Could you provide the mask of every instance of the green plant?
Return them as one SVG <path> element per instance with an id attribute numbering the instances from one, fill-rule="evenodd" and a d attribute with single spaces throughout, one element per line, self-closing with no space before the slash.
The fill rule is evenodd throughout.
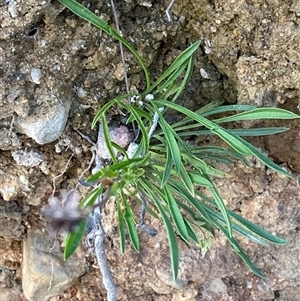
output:
<path id="1" fill-rule="evenodd" d="M 126 231 L 135 250 L 139 251 L 139 238 L 137 228 L 141 228 L 151 235 L 155 233 L 154 229 L 144 223 L 143 216 L 138 224 L 130 202 L 137 202 L 142 205 L 142 216 L 146 211 L 157 218 L 161 218 L 165 226 L 170 247 L 171 265 L 174 279 L 178 278 L 179 254 L 177 242 L 177 235 L 188 243 L 193 242 L 204 248 L 209 245 L 216 229 L 220 230 L 232 245 L 233 249 L 256 275 L 263 278 L 263 274 L 256 268 L 233 235 L 234 231 L 264 246 L 269 242 L 277 244 L 286 244 L 287 242 L 252 223 L 226 207 L 213 182 L 214 177 L 223 177 L 222 164 L 230 166 L 236 160 L 242 160 L 247 164 L 246 156 L 255 156 L 271 169 L 288 176 L 287 172 L 272 161 L 258 149 L 242 138 L 242 136 L 258 136 L 280 133 L 289 129 L 286 128 L 227 129 L 220 125 L 230 122 L 260 119 L 294 119 L 300 116 L 286 110 L 275 108 L 258 108 L 248 105 L 224 105 L 219 101 L 214 101 L 194 112 L 175 103 L 193 72 L 195 53 L 201 42 L 196 42 L 180 54 L 162 76 L 151 85 L 148 71 L 143 61 L 129 43 L 105 22 L 73 0 L 59 0 L 76 14 L 100 28 L 120 41 L 136 56 L 144 71 L 146 79 L 146 88 L 144 93 L 132 95 L 121 95 L 110 101 L 99 110 L 92 123 L 93 128 L 100 121 L 102 125 L 106 143 L 112 159 L 112 164 L 103 168 L 88 178 L 87 182 L 95 182 L 99 183 L 80 203 L 81 208 L 91 207 L 100 195 L 105 195 L 106 201 L 113 196 L 116 200 L 121 251 L 124 252 Z M 130 154 L 110 140 L 109 131 L 106 115 L 110 108 L 116 105 L 128 113 L 128 123 L 134 122 L 140 130 L 140 136 L 134 152 Z M 217 135 L 228 144 L 229 148 L 210 146 L 195 147 L 184 140 L 188 135 Z M 77 247 L 84 232 L 86 222 L 82 221 L 76 231 L 68 234 L 65 245 L 65 258 L 70 257 Z M 180 121 L 170 124 L 165 118 L 165 113 L 169 109 L 183 116 Z M 115 154 L 114 147 L 122 154 L 124 159 L 119 162 Z M 219 113 L 231 115 L 220 118 L 212 117 Z M 127 102 L 128 98 L 134 96 L 136 103 Z M 199 231 L 203 232 L 200 240 L 197 234 Z M 204 187 L 208 194 L 202 193 Z"/>

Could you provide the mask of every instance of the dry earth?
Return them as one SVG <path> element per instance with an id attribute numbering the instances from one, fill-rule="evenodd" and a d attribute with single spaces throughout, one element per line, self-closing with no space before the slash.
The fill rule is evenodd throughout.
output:
<path id="1" fill-rule="evenodd" d="M 45 230 L 45 222 L 40 215 L 41 206 L 46 203 L 54 188 L 59 192 L 74 187 L 80 175 L 88 165 L 91 156 L 90 145 L 75 132 L 76 128 L 96 139 L 96 132 L 90 130 L 90 123 L 97 110 L 110 98 L 125 92 L 119 46 L 115 40 L 75 16 L 55 1 L 15 0 L 0 0 L 0 241 L 0 301 L 26 300 L 22 286 L 28 291 L 40 281 L 28 281 L 31 270 L 22 269 L 26 262 L 38 262 L 47 282 L 32 300 L 41 300 L 47 293 L 51 263 L 56 267 L 53 286 L 60 282 L 71 287 L 50 300 L 107 300 L 94 257 L 82 246 L 70 263 L 63 263 L 60 258 L 61 247 L 56 245 L 52 257 L 47 253 L 54 243 Z M 202 255 L 198 248 L 180 242 L 180 272 L 178 284 L 171 283 L 168 246 L 162 224 L 155 220 L 148 221 L 159 230 L 155 239 L 141 234 L 142 250 L 138 255 L 128 246 L 125 254 L 121 256 L 119 251 L 114 203 L 105 208 L 106 244 L 107 254 L 118 289 L 118 300 L 153 300 L 192 301 L 221 300 L 298 301 L 300 294 L 300 122 L 271 122 L 263 124 L 290 127 L 292 131 L 272 137 L 252 139 L 253 143 L 268 152 L 271 157 L 291 171 L 292 179 L 277 175 L 254 161 L 251 169 L 237 163 L 231 178 L 215 182 L 228 206 L 272 232 L 286 238 L 290 243 L 286 246 L 261 247 L 241 239 L 246 251 L 268 278 L 264 281 L 250 273 L 222 236 L 218 232 L 212 248 Z M 277 0 L 176 0 L 171 12 L 172 22 L 167 21 L 165 10 L 170 1 L 127 0 L 116 2 L 120 26 L 125 37 L 129 38 L 149 66 L 152 78 L 156 78 L 169 66 L 173 59 L 193 41 L 202 40 L 202 44 L 197 53 L 194 75 L 180 101 L 187 107 L 196 109 L 214 99 L 223 99 L 228 103 L 242 103 L 286 108 L 299 114 L 300 100 L 300 26 L 300 5 L 298 0 L 281 1 Z M 128 65 L 130 89 L 140 91 L 144 88 L 143 73 L 132 55 L 126 52 L 125 57 Z M 109 1 L 81 1 L 113 26 L 113 18 Z M 117 112 L 110 112 L 113 120 L 120 120 Z M 37 253 L 31 253 L 32 245 L 36 246 Z M 87 188 L 80 188 L 83 195 Z"/>

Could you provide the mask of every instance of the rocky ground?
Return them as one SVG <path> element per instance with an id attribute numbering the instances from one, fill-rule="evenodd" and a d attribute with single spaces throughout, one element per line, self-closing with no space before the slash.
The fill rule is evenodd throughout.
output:
<path id="1" fill-rule="evenodd" d="M 0 241 L 0 301 L 26 300 L 24 293 L 33 300 L 46 300 L 51 294 L 51 300 L 106 300 L 102 280 L 94 257 L 83 244 L 73 258 L 66 262 L 61 261 L 61 242 L 55 242 L 47 233 L 40 211 L 55 188 L 57 193 L 75 186 L 79 177 L 87 167 L 91 158 L 90 145 L 74 130 L 78 129 L 96 139 L 96 132 L 90 129 L 91 122 L 98 109 L 111 98 L 125 92 L 118 42 L 72 14 L 56 1 L 38 1 L 0 0 Z M 218 232 L 212 247 L 205 254 L 196 247 L 180 242 L 180 268 L 179 281 L 175 284 L 170 280 L 169 253 L 163 225 L 157 220 L 149 220 L 158 230 L 158 235 L 153 238 L 141 234 L 142 251 L 137 255 L 128 244 L 125 255 L 120 256 L 114 203 L 105 208 L 106 246 L 107 254 L 118 289 L 118 300 L 149 300 L 196 301 L 221 300 L 298 301 L 300 293 L 300 188 L 299 184 L 300 160 L 300 120 L 279 122 L 273 121 L 262 124 L 291 127 L 290 131 L 273 137 L 253 139 L 253 143 L 267 152 L 277 163 L 282 164 L 291 172 L 292 178 L 283 178 L 253 160 L 251 169 L 237 162 L 231 178 L 215 182 L 229 207 L 290 242 L 287 246 L 262 247 L 241 239 L 244 249 L 268 278 L 264 281 L 250 273 L 222 236 Z M 180 101 L 188 108 L 196 109 L 212 100 L 223 99 L 228 103 L 242 103 L 286 108 L 299 114 L 300 100 L 300 29 L 300 1 L 260 0 L 255 1 L 201 0 L 176 0 L 171 11 L 172 20 L 168 21 L 165 10 L 170 1 L 116 1 L 119 20 L 124 37 L 128 38 L 146 61 L 153 79 L 158 77 L 170 64 L 175 57 L 191 43 L 200 39 L 202 43 L 197 53 L 194 74 Z M 126 52 L 125 57 L 128 66 L 130 89 L 142 91 L 144 85 L 143 74 L 133 56 Z M 81 1 L 110 24 L 114 25 L 109 1 Z M 120 118 L 117 111 L 112 113 L 112 119 Z M 80 187 L 80 193 L 85 194 L 88 188 Z M 195 143 L 208 143 L 196 139 Z"/>

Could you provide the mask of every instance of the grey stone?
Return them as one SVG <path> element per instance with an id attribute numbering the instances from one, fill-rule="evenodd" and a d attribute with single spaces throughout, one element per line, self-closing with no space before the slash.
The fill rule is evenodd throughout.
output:
<path id="1" fill-rule="evenodd" d="M 70 107 L 70 102 L 61 103 L 59 102 L 54 104 L 49 108 L 47 112 L 40 112 L 35 115 L 31 115 L 27 117 L 20 117 L 16 118 L 16 123 L 19 130 L 20 130 L 29 137 L 33 138 L 37 143 L 43 145 L 51 142 L 57 139 L 61 135 L 64 130 L 67 120 Z"/>
<path id="2" fill-rule="evenodd" d="M 44 233 L 40 230 L 37 229 L 29 231 L 27 237 L 24 241 L 23 246 L 22 284 L 25 297 L 31 301 L 46 301 L 51 297 L 60 294 L 74 284 L 79 277 L 85 273 L 85 266 L 83 260 L 79 260 L 72 257 L 66 261 L 63 260 L 63 255 L 60 249 L 58 241 L 53 249 L 54 239 L 50 237 L 47 233 Z"/>
<path id="3" fill-rule="evenodd" d="M 211 292 L 218 294 L 220 293 L 225 294 L 227 293 L 227 287 L 223 281 L 219 278 L 216 278 L 211 281 L 209 288 Z"/>
<path id="4" fill-rule="evenodd" d="M 39 165 L 44 159 L 44 157 L 42 153 L 32 149 L 28 150 L 29 149 L 20 149 L 22 150 L 17 150 L 11 153 L 15 161 L 18 165 L 29 167 L 33 167 Z"/>

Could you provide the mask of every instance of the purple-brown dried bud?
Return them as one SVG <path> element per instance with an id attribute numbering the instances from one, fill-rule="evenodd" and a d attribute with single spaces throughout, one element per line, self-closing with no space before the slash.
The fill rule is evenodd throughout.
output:
<path id="1" fill-rule="evenodd" d="M 79 193 L 75 190 L 74 190 L 67 193 L 62 196 L 62 202 L 57 197 L 51 196 L 49 199 L 49 205 L 43 207 L 41 212 L 44 217 L 49 221 L 51 235 L 55 235 L 59 230 L 61 230 L 69 232 L 73 232 L 82 220 L 83 221 L 87 216 L 87 213 L 83 210 L 78 207 L 80 197 Z"/>

